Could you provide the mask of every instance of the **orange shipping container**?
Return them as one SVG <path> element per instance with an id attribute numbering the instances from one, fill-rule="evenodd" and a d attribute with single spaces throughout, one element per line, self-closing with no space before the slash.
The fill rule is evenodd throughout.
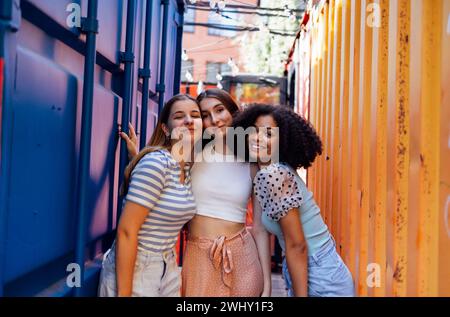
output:
<path id="1" fill-rule="evenodd" d="M 297 110 L 309 104 L 308 116 L 323 140 L 325 151 L 308 172 L 308 187 L 313 190 L 326 221 L 336 239 L 339 251 L 355 278 L 357 292 L 361 296 L 450 296 L 450 60 L 450 0 L 330 0 L 314 2 L 309 11 L 310 19 L 299 34 L 293 49 L 293 62 L 289 65 L 296 75 L 297 96 L 308 96 L 309 102 L 297 100 Z"/>

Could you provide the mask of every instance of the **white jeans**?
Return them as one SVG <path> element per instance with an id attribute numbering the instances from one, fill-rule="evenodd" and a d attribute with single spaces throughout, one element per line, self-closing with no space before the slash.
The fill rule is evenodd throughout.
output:
<path id="1" fill-rule="evenodd" d="M 176 261 L 175 250 L 162 254 L 138 250 L 134 272 L 133 280 L 132 297 L 180 297 L 181 274 Z M 98 296 L 103 297 L 117 297 L 116 271 L 115 266 L 115 243 L 112 248 L 106 252 L 103 260 L 98 292 Z"/>

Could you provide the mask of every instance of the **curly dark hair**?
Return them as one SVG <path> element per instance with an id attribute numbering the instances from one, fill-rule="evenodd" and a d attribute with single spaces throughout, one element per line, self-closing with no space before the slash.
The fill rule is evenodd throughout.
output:
<path id="1" fill-rule="evenodd" d="M 271 115 L 279 128 L 279 156 L 280 162 L 286 163 L 295 169 L 302 167 L 307 168 L 311 166 L 317 156 L 322 154 L 322 143 L 313 126 L 305 119 L 286 106 L 279 105 L 275 106 L 263 104 L 250 104 L 247 108 L 235 117 L 233 123 L 233 128 L 241 127 L 245 129 L 252 127 L 260 116 Z M 248 159 L 248 154 L 245 155 Z M 248 153 L 248 149 L 245 151 Z"/>

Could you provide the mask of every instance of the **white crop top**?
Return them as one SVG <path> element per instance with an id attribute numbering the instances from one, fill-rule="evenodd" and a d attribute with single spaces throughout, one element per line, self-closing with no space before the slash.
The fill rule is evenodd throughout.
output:
<path id="1" fill-rule="evenodd" d="M 247 205 L 252 193 L 252 182 L 250 164 L 245 162 L 230 162 L 219 160 L 216 162 L 195 162 L 191 170 L 191 180 L 193 193 L 197 207 L 197 214 L 210 217 L 238 223 L 245 223 L 246 219 Z M 215 154 L 223 157 L 220 154 Z M 230 160 L 235 160 L 234 157 Z"/>

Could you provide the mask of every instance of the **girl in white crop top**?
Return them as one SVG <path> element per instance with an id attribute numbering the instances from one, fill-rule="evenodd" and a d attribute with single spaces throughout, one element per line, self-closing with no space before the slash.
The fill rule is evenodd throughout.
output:
<path id="1" fill-rule="evenodd" d="M 197 215 L 205 216 L 237 223 L 245 224 L 246 220 L 247 209 L 249 198 L 252 193 L 252 184 L 250 164 L 243 162 L 223 162 L 223 159 L 227 157 L 218 153 L 214 154 L 215 162 L 198 162 L 194 164 L 191 170 L 192 178 L 192 185 L 197 208 Z M 234 154 L 230 158 L 234 160 Z"/>
<path id="2" fill-rule="evenodd" d="M 190 221 L 188 229 L 189 238 L 187 242 L 182 271 L 182 296 L 212 296 L 216 297 L 231 296 L 270 296 L 271 288 L 270 255 L 268 234 L 261 222 L 261 210 L 255 209 L 253 215 L 253 226 L 251 234 L 246 230 L 245 223 L 248 202 L 252 197 L 252 180 L 257 171 L 257 167 L 244 162 L 237 162 L 232 154 L 226 155 L 226 148 L 219 147 L 216 153 L 205 162 L 196 162 L 192 169 L 192 180 L 193 192 L 197 206 L 197 215 Z M 240 109 L 227 92 L 219 89 L 210 89 L 199 95 L 197 99 L 201 108 L 204 129 L 219 129 L 225 137 L 225 130 L 232 125 L 233 117 Z"/>
<path id="3" fill-rule="evenodd" d="M 188 239 L 183 260 L 181 296 L 196 297 L 208 296 L 212 297 L 241 296 L 255 297 L 260 296 L 270 296 L 271 284 L 269 236 L 261 222 L 261 211 L 258 204 L 254 204 L 253 213 L 253 226 L 251 232 L 247 230 L 245 225 L 248 201 L 253 198 L 252 181 L 257 172 L 257 166 L 244 162 L 236 162 L 234 155 L 221 154 L 226 150 L 219 148 L 211 160 L 195 163 L 191 169 L 192 189 L 198 212 L 188 224 Z M 208 89 L 197 97 L 201 109 L 204 129 L 219 129 L 225 135 L 226 128 L 231 126 L 234 114 L 239 111 L 239 107 L 228 93 L 219 89 Z M 133 153 L 133 136 L 121 135 L 126 140 L 131 156 Z"/>

